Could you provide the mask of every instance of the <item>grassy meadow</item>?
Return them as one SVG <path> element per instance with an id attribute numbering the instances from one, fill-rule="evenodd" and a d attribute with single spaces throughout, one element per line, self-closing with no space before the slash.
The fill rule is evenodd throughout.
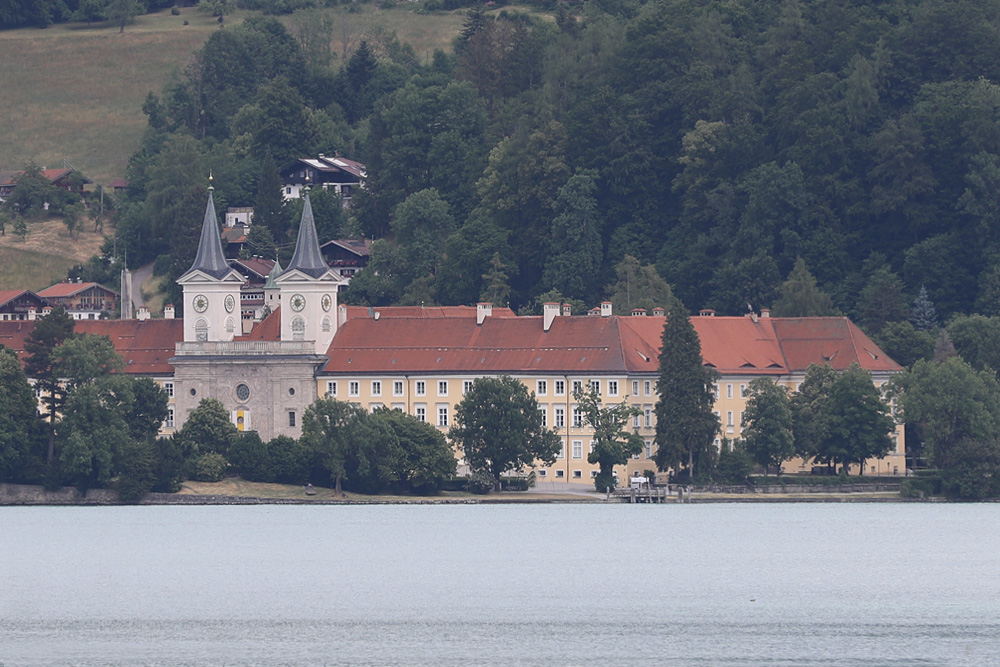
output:
<path id="1" fill-rule="evenodd" d="M 109 24 L 57 24 L 43 30 L 28 28 L 0 32 L 0 113 L 6 124 L 0 139 L 0 171 L 17 170 L 31 160 L 42 166 L 61 166 L 64 157 L 99 184 L 123 175 L 129 157 L 137 147 L 147 121 L 140 108 L 148 92 L 160 92 L 172 75 L 179 74 L 214 30 L 222 29 L 214 18 L 185 7 L 177 17 L 166 11 L 142 16 L 122 33 Z M 423 61 L 439 48 L 448 50 L 464 19 L 464 11 L 419 15 L 403 5 L 382 12 L 369 5 L 357 5 L 361 11 L 349 12 L 342 8 L 324 10 L 336 18 L 337 24 L 331 48 L 337 54 L 346 35 L 362 35 L 375 28 L 396 33 L 401 41 L 410 43 Z M 225 25 L 240 23 L 248 13 L 240 12 L 226 18 Z M 295 15 L 280 19 L 294 30 Z"/>
<path id="2" fill-rule="evenodd" d="M 28 233 L 23 241 L 14 235 L 9 224 L 4 235 L 0 237 L 0 289 L 26 289 L 37 291 L 66 278 L 67 272 L 73 265 L 83 263 L 98 252 L 104 239 L 103 234 L 94 232 L 87 222 L 75 239 L 71 239 L 60 218 L 28 222 Z M 105 224 L 104 234 L 112 234 L 114 229 Z"/>

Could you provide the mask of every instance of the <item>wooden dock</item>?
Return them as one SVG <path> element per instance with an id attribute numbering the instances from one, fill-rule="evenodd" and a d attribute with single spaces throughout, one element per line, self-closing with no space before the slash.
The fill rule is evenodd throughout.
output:
<path id="1" fill-rule="evenodd" d="M 621 488 L 617 489 L 611 493 L 610 497 L 629 503 L 657 503 L 678 502 L 670 495 L 668 487 L 651 486 L 638 489 L 632 488 Z"/>

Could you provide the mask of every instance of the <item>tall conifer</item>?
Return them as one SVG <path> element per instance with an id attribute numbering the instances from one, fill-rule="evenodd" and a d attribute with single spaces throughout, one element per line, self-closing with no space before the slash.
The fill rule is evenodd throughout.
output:
<path id="1" fill-rule="evenodd" d="M 664 471 L 672 466 L 676 471 L 686 456 L 686 467 L 690 477 L 694 477 L 694 460 L 696 451 L 710 446 L 719 429 L 719 420 L 713 411 L 714 394 L 713 385 L 717 378 L 715 371 L 703 365 L 700 342 L 684 305 L 677 297 L 671 297 L 667 311 L 667 319 L 662 336 L 662 346 L 659 359 L 660 375 L 656 385 L 659 399 L 656 405 L 656 441 L 658 449 L 654 458 L 659 469 Z"/>

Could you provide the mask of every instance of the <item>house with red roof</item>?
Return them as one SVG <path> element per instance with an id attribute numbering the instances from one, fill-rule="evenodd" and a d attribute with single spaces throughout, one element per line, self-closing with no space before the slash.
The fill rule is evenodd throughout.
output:
<path id="1" fill-rule="evenodd" d="M 34 319 L 48 303 L 36 294 L 28 290 L 14 289 L 16 290 L 0 290 L 0 321 L 21 320 Z"/>
<path id="2" fill-rule="evenodd" d="M 74 320 L 90 320 L 113 316 L 117 313 L 118 296 L 117 292 L 95 282 L 86 282 L 79 279 L 65 281 L 51 286 L 40 291 L 38 295 L 47 301 L 50 305 L 64 308 Z"/>
<path id="3" fill-rule="evenodd" d="M 54 186 L 72 192 L 76 192 L 83 196 L 84 192 L 84 185 L 93 182 L 86 178 L 71 179 L 70 175 L 78 172 L 72 168 L 43 169 L 41 174 Z M 0 172 L 0 202 L 10 196 L 17 184 L 17 179 L 24 172 Z"/>

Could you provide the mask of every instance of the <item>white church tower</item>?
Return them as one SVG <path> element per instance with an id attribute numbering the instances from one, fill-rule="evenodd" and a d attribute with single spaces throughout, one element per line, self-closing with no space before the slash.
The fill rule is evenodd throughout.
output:
<path id="1" fill-rule="evenodd" d="M 230 267 L 224 256 L 212 193 L 215 188 L 209 187 L 209 196 L 197 254 L 193 264 L 177 281 L 183 288 L 184 320 L 184 342 L 231 341 L 241 332 L 240 289 L 244 281 L 243 276 Z"/>
<path id="2" fill-rule="evenodd" d="M 338 287 L 345 281 L 327 265 L 320 250 L 310 199 L 306 190 L 303 205 L 303 209 L 295 251 L 288 267 L 274 282 L 280 287 L 281 341 L 314 341 L 316 354 L 325 354 L 337 330 L 338 322 L 337 314 L 338 310 L 337 297 Z"/>

